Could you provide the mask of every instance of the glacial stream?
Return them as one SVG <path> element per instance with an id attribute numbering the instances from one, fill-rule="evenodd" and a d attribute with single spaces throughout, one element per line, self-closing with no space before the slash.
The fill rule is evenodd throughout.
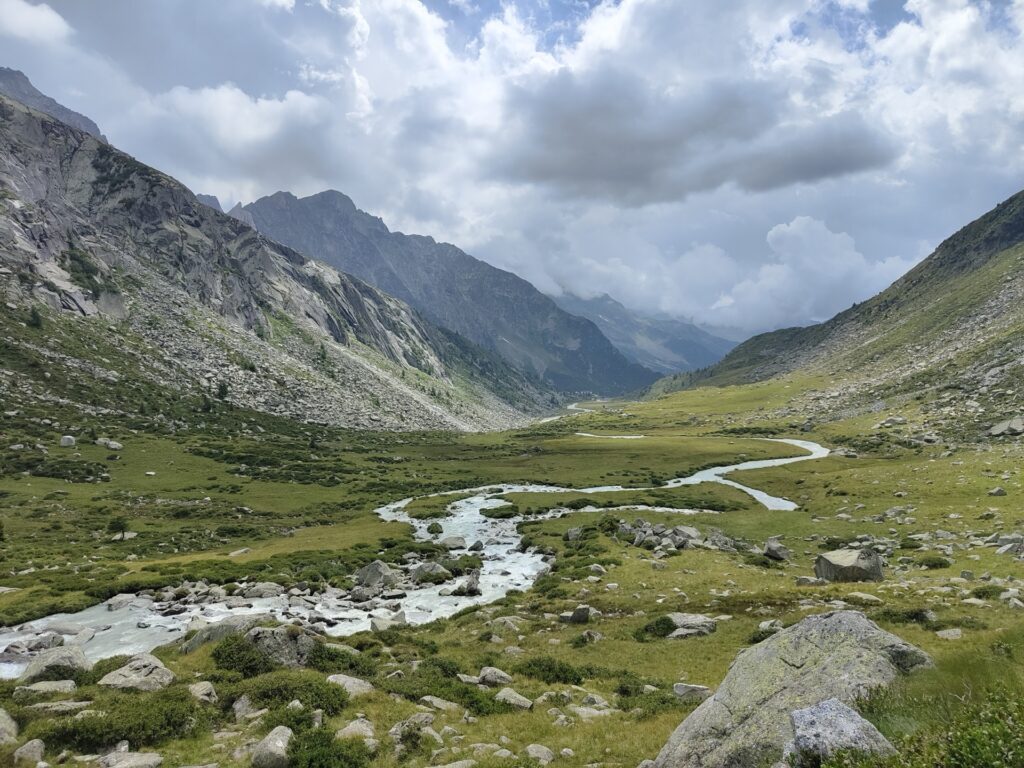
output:
<path id="1" fill-rule="evenodd" d="M 376 510 L 381 519 L 411 524 L 418 539 L 433 539 L 426 529 L 430 522 L 439 522 L 444 530 L 437 538 L 463 537 L 468 545 L 483 541 L 480 581 L 481 595 L 462 598 L 448 594 L 455 584 L 426 585 L 406 590 L 404 596 L 376 601 L 380 605 L 369 612 L 352 604 L 343 591 L 333 589 L 311 597 L 313 604 L 287 596 L 247 599 L 244 606 L 227 605 L 238 600 L 192 605 L 177 604 L 183 611 L 174 615 L 162 615 L 167 606 L 144 597 L 115 599 L 72 614 L 56 614 L 14 628 L 0 629 L 0 677 L 17 677 L 27 664 L 30 657 L 5 653 L 11 643 L 23 643 L 49 631 L 64 635 L 66 643 L 80 642 L 87 657 L 96 660 L 114 655 L 146 652 L 184 635 L 193 619 L 213 623 L 233 615 L 269 614 L 285 622 L 298 617 L 314 622 L 330 619 L 327 634 L 340 637 L 367 630 L 373 617 L 387 618 L 402 610 L 408 623 L 419 624 L 453 615 L 468 606 L 496 601 L 513 589 L 526 590 L 548 567 L 538 552 L 519 552 L 521 538 L 515 529 L 519 519 L 489 519 L 480 512 L 507 504 L 499 495 L 516 492 L 595 493 L 638 489 L 610 486 L 577 489 L 538 485 L 498 485 L 432 494 L 436 496 L 468 496 L 452 503 L 450 516 L 434 521 L 411 519 L 404 510 L 413 499 L 399 500 Z M 792 439 L 772 440 L 808 451 L 804 456 L 750 461 L 708 469 L 666 483 L 666 489 L 706 482 L 721 483 L 744 491 L 769 510 L 796 510 L 794 502 L 740 484 L 725 477 L 733 472 L 771 467 L 824 458 L 830 450 L 812 442 Z M 596 438 L 609 438 L 614 436 L 584 435 Z M 697 511 L 678 510 L 681 515 Z"/>

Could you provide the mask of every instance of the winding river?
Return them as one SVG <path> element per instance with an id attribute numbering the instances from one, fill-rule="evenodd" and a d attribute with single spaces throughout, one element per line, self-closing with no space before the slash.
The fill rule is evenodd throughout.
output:
<path id="1" fill-rule="evenodd" d="M 355 607 L 340 590 L 331 589 L 312 597 L 312 604 L 290 596 L 248 599 L 245 606 L 231 607 L 225 602 L 182 606 L 183 612 L 170 616 L 161 615 L 164 607 L 145 597 L 100 604 L 73 614 L 57 614 L 14 628 L 0 629 L 0 677 L 16 677 L 27 664 L 27 658 L 2 654 L 11 643 L 27 641 L 45 632 L 58 632 L 70 643 L 73 637 L 91 637 L 82 644 L 86 656 L 95 660 L 115 655 L 145 652 L 184 635 L 193 619 L 213 623 L 233 615 L 270 614 L 285 622 L 297 617 L 313 621 L 330 620 L 328 635 L 345 636 L 369 629 L 372 617 L 388 617 L 401 610 L 409 623 L 418 624 L 450 616 L 471 605 L 496 601 L 512 589 L 526 590 L 548 567 L 539 552 L 519 552 L 521 538 L 516 529 L 519 519 L 490 519 L 480 512 L 507 504 L 501 495 L 515 492 L 592 493 L 629 490 L 652 490 L 607 486 L 578 489 L 553 486 L 504 484 L 452 491 L 432 496 L 465 496 L 452 503 L 449 517 L 434 521 L 411 519 L 404 510 L 413 498 L 393 502 L 376 510 L 381 519 L 411 524 L 418 539 L 433 539 L 426 529 L 430 522 L 439 522 L 444 530 L 439 537 L 463 537 L 467 544 L 483 541 L 480 595 L 471 597 L 449 596 L 452 583 L 412 588 L 370 612 Z M 812 442 L 792 439 L 773 439 L 777 442 L 806 450 L 805 456 L 750 461 L 708 469 L 666 483 L 665 489 L 708 482 L 719 482 L 747 493 L 769 510 L 796 510 L 796 503 L 746 486 L 725 477 L 734 472 L 773 467 L 823 458 L 830 450 Z M 585 437 L 643 439 L 643 436 L 583 435 Z M 681 514 L 697 514 L 697 510 L 672 510 Z"/>

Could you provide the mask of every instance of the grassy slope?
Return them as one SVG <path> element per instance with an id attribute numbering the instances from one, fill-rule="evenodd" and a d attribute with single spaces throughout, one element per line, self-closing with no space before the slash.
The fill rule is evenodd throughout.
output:
<path id="1" fill-rule="evenodd" d="M 661 380 L 651 390 L 656 395 L 665 394 L 701 381 L 719 385 L 755 381 L 813 363 L 833 375 L 856 377 L 867 366 L 909 366 L 916 362 L 919 350 L 942 339 L 955 339 L 969 317 L 977 316 L 987 301 L 1020 276 L 1024 253 L 1024 191 L 1011 198 L 944 241 L 932 255 L 883 292 L 821 324 L 804 328 L 790 328 L 757 336 L 741 344 L 714 367 L 695 374 L 682 374 Z M 978 360 L 991 359 L 1024 329 L 1024 316 L 1017 312 L 1015 318 L 986 334 L 982 345 L 959 356 L 958 365 L 963 369 Z M 935 378 L 937 371 L 928 370 L 920 378 Z"/>

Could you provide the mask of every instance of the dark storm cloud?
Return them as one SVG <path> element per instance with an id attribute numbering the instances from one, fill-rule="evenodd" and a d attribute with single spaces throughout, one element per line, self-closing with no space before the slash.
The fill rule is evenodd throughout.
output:
<path id="1" fill-rule="evenodd" d="M 811 182 L 883 166 L 897 157 L 898 149 L 890 139 L 851 112 L 800 123 L 788 122 L 784 106 L 785 94 L 776 83 L 748 81 L 703 81 L 688 87 L 658 89 L 640 77 L 609 68 L 578 74 L 563 69 L 531 88 L 511 88 L 505 106 L 508 130 L 489 160 L 492 175 L 521 183 L 543 183 L 568 195 L 607 199 L 630 206 L 669 201 L 731 183 L 751 191 L 764 191 L 802 182 Z"/>

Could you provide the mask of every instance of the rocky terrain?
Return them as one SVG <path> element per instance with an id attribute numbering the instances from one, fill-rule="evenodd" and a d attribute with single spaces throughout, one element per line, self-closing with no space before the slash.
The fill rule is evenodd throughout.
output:
<path id="1" fill-rule="evenodd" d="M 130 371 L 156 385 L 218 397 L 246 407 L 296 418 L 357 427 L 474 429 L 514 424 L 546 401 L 541 391 L 492 354 L 428 323 L 405 304 L 321 263 L 311 261 L 202 204 L 179 183 L 78 130 L 6 99 L 0 102 L 0 279 L 7 346 L 39 350 L 39 343 L 15 328 L 24 322 L 57 324 L 70 343 L 45 353 L 54 367 L 44 382 L 8 369 L 3 379 L 13 406 L 45 397 L 57 369 L 66 389 L 85 371 L 115 387 Z M 100 359 L 89 351 L 88 334 L 120 337 L 114 348 L 127 359 Z M 72 349 L 75 335 L 83 342 Z"/>
<path id="2" fill-rule="evenodd" d="M 62 122 L 87 133 L 102 141 L 106 140 L 96 123 L 88 117 L 68 108 L 36 89 L 26 75 L 22 71 L 0 66 L 0 94 L 53 117 Z"/>
<path id="3" fill-rule="evenodd" d="M 349 197 L 333 190 L 302 198 L 281 191 L 230 212 L 272 238 L 357 277 L 405 301 L 441 327 L 447 328 L 494 352 L 523 371 L 562 391 L 620 394 L 648 386 L 656 375 L 624 357 L 591 321 L 567 313 L 523 279 L 470 256 L 453 245 L 436 242 L 433 238 L 390 231 L 382 220 L 358 209 Z"/>

